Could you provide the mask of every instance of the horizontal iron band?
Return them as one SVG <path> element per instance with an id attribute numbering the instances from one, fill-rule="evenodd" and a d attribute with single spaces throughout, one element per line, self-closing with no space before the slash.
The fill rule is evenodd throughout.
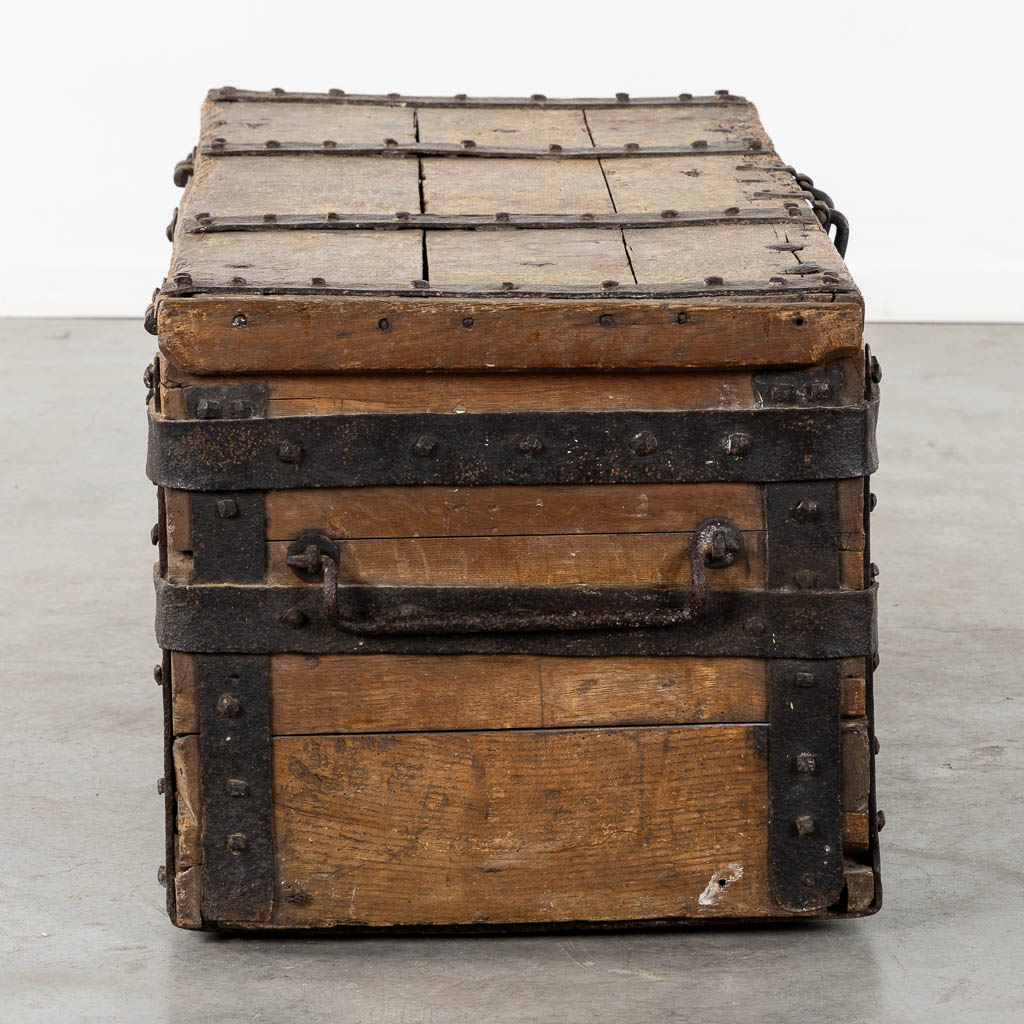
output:
<path id="1" fill-rule="evenodd" d="M 683 107 L 690 106 L 717 107 L 749 105 L 747 99 L 723 91 L 711 96 L 694 96 L 686 93 L 671 97 L 620 98 L 549 98 L 538 94 L 532 97 L 469 97 L 464 95 L 445 97 L 410 96 L 397 94 L 350 94 L 336 88 L 325 93 L 309 92 L 294 92 L 278 89 L 267 91 L 242 90 L 231 87 L 222 87 L 208 91 L 208 98 L 213 101 L 232 102 L 329 103 L 340 105 L 405 106 L 449 108 L 531 108 L 570 109 L 584 107 L 590 109 L 644 107 Z"/>
<path id="2" fill-rule="evenodd" d="M 710 591 L 706 613 L 699 619 L 673 626 L 584 632 L 488 633 L 432 635 L 359 636 L 341 631 L 326 618 L 319 588 L 296 586 L 176 586 L 157 578 L 157 642 L 165 649 L 202 653 L 400 653 L 449 654 L 525 653 L 576 656 L 723 656 L 826 659 L 868 656 L 874 651 L 876 589 L 818 592 Z M 586 608 L 588 602 L 607 613 L 619 609 L 624 614 L 667 607 L 686 599 L 690 593 L 651 589 L 536 587 L 414 587 L 340 586 L 340 598 L 369 617 L 392 618 L 406 614 L 448 617 L 470 608 L 478 613 L 497 612 L 513 603 L 534 609 Z"/>
<path id="3" fill-rule="evenodd" d="M 367 144 L 338 143 L 333 140 L 311 142 L 269 140 L 263 143 L 245 142 L 213 142 L 202 147 L 201 154 L 208 157 L 321 155 L 328 157 L 385 157 L 396 158 L 445 157 L 490 159 L 583 159 L 600 160 L 643 157 L 690 157 L 708 155 L 754 156 L 773 153 L 758 140 L 747 140 L 708 142 L 700 139 L 701 145 L 642 147 L 638 146 L 550 148 L 521 148 L 435 143 Z"/>
<path id="4" fill-rule="evenodd" d="M 178 272 L 159 289 L 164 296 L 187 297 L 198 294 L 334 296 L 401 298 L 482 298 L 605 299 L 690 299 L 706 297 L 752 296 L 774 298 L 783 295 L 827 295 L 857 293 L 853 280 L 828 275 L 830 271 L 807 264 L 796 264 L 794 273 L 759 281 L 729 281 L 719 278 L 696 282 L 637 284 L 613 282 L 590 285 L 521 284 L 513 282 L 460 285 L 435 285 L 425 281 L 409 282 L 409 286 L 355 282 L 338 283 L 319 278 L 316 284 L 310 282 L 263 283 L 240 276 L 233 281 L 202 279 Z"/>
<path id="5" fill-rule="evenodd" d="M 689 482 L 763 482 L 864 477 L 878 468 L 874 440 L 877 399 L 858 406 L 600 413 L 352 414 L 255 419 L 167 420 L 150 413 L 147 471 L 154 484 L 183 490 L 215 491 L 394 485 L 443 485 L 447 486 Z"/>
<path id="6" fill-rule="evenodd" d="M 735 207 L 718 211 L 683 211 L 667 210 L 662 213 L 564 214 L 535 215 L 531 214 L 438 215 L 400 212 L 395 214 L 300 214 L 229 216 L 203 215 L 186 219 L 183 225 L 185 233 L 194 235 L 227 232 L 255 232 L 289 230 L 519 230 L 612 228 L 623 229 L 672 228 L 721 224 L 791 223 L 795 220 L 817 221 L 808 206 L 794 205 L 793 209 L 781 208 L 742 209 Z M 794 202 L 805 197 L 802 193 L 793 193 Z"/>

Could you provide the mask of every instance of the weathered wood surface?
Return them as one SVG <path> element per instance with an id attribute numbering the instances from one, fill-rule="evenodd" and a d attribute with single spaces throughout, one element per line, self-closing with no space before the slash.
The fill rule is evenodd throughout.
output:
<path id="1" fill-rule="evenodd" d="M 449 487 L 427 486 L 412 488 L 389 487 L 306 489 L 266 494 L 267 539 L 290 540 L 313 525 L 338 538 L 472 537 L 476 536 L 645 533 L 673 533 L 691 531 L 705 518 L 728 515 L 743 532 L 764 529 L 762 490 L 755 484 L 691 484 L 543 486 Z"/>
<path id="2" fill-rule="evenodd" d="M 278 737 L 273 741 L 274 803 L 278 888 L 273 920 L 278 925 L 466 923 L 638 919 L 666 916 L 755 916 L 774 912 L 766 878 L 768 793 L 762 726 L 724 725 L 642 729 L 419 733 L 338 737 Z"/>
<path id="3" fill-rule="evenodd" d="M 160 348 L 165 357 L 189 373 L 212 374 L 448 370 L 452 371 L 585 369 L 641 371 L 812 365 L 861 350 L 862 311 L 859 305 L 824 302 L 758 303 L 703 299 L 698 302 L 622 301 L 494 300 L 363 298 L 338 299 L 296 296 L 200 297 L 163 299 L 159 305 Z M 232 325 L 239 313 L 247 319 L 243 330 Z M 610 328 L 600 321 L 607 314 L 614 318 Z"/>
<path id="4" fill-rule="evenodd" d="M 276 655 L 271 659 L 272 729 L 275 735 L 580 727 L 587 726 L 765 722 L 768 698 L 767 663 L 758 659 L 652 658 L 563 658 L 525 655 L 433 657 L 406 655 L 328 656 Z"/>
<path id="5" fill-rule="evenodd" d="M 692 581 L 690 562 L 691 533 L 631 534 L 615 534 L 402 538 L 348 540 L 340 547 L 339 582 L 402 585 L 493 586 L 548 586 L 691 587 Z M 757 535 L 747 534 L 744 539 L 744 553 L 731 566 L 708 574 L 708 586 L 718 589 L 751 589 L 764 586 L 764 561 Z M 322 586 L 319 582 L 306 583 L 298 579 L 285 562 L 290 543 L 282 541 L 267 544 L 266 582 L 277 585 Z"/>
<path id="6" fill-rule="evenodd" d="M 417 112 L 418 142 L 460 144 L 466 140 L 474 140 L 478 146 L 531 149 L 555 144 L 566 148 L 588 148 L 591 142 L 583 110 L 529 108 L 484 109 L 419 108 Z"/>
<path id="7" fill-rule="evenodd" d="M 199 736 L 194 734 L 176 738 L 173 747 L 173 760 L 175 771 L 176 801 L 176 869 L 181 870 L 203 863 L 202 837 Z"/>

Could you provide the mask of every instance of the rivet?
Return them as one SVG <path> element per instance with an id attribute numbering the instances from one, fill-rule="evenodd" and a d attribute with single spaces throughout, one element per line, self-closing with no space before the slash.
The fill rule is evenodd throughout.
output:
<path id="1" fill-rule="evenodd" d="M 495 213 L 494 218 L 497 221 L 505 222 L 510 220 L 510 213 L 502 211 Z"/>
<path id="2" fill-rule="evenodd" d="M 880 654 L 876 651 L 872 653 L 871 662 L 873 670 L 877 670 L 880 664 Z"/>
<path id="3" fill-rule="evenodd" d="M 329 221 L 336 221 L 340 220 L 340 216 L 337 212 L 333 211 L 328 211 L 325 218 Z"/>
<path id="4" fill-rule="evenodd" d="M 544 445 L 541 439 L 534 435 L 529 435 L 520 441 L 519 446 L 519 450 L 524 456 L 531 457 L 537 457 L 544 449 Z"/>
<path id="5" fill-rule="evenodd" d="M 876 824 L 878 833 L 884 829 L 886 820 L 884 811 L 879 809 L 876 813 Z"/>
<path id="6" fill-rule="evenodd" d="M 816 881 L 815 876 L 809 872 L 802 875 L 802 882 L 805 887 L 811 888 L 816 885 Z"/>
<path id="7" fill-rule="evenodd" d="M 467 94 L 464 93 L 454 94 L 454 99 L 460 101 L 465 101 L 467 98 Z"/>
<path id="8" fill-rule="evenodd" d="M 157 779 L 156 786 L 157 794 L 162 795 L 165 793 L 166 785 L 164 776 Z"/>
<path id="9" fill-rule="evenodd" d="M 784 383 L 777 383 L 772 385 L 769 391 L 769 397 L 773 402 L 782 403 L 791 401 L 793 396 L 793 385 Z"/>
<path id="10" fill-rule="evenodd" d="M 879 567 L 874 563 L 870 563 L 869 567 L 869 571 L 871 578 L 877 578 L 880 572 Z"/>
<path id="11" fill-rule="evenodd" d="M 277 458 L 281 461 L 297 465 L 302 461 L 302 449 L 300 445 L 293 442 L 285 441 L 280 444 L 277 454 Z"/>
<path id="12" fill-rule="evenodd" d="M 625 92 L 617 92 L 615 95 L 616 100 L 619 102 L 628 102 L 630 98 L 629 94 Z"/>
<path id="13" fill-rule="evenodd" d="M 557 143 L 553 143 L 549 145 L 549 151 L 554 153 L 562 151 L 563 147 Z"/>
<path id="14" fill-rule="evenodd" d="M 191 287 L 193 283 L 193 280 L 190 274 L 186 272 L 175 273 L 173 280 L 176 286 L 181 287 Z"/>
<path id="15" fill-rule="evenodd" d="M 711 276 L 705 277 L 705 284 L 709 286 L 724 286 L 724 280 L 721 276 L 713 275 Z"/>
<path id="16" fill-rule="evenodd" d="M 222 518 L 233 518 L 238 516 L 238 506 L 234 499 L 227 498 L 218 500 L 216 506 L 218 516 Z"/>
<path id="17" fill-rule="evenodd" d="M 619 287 L 619 282 L 614 280 L 606 280 L 601 283 L 602 288 L 606 290 L 611 290 L 615 289 Z"/>
<path id="18" fill-rule="evenodd" d="M 229 283 L 234 286 L 243 286 L 247 283 L 245 278 L 240 276 L 234 276 L 230 279 Z"/>
<path id="19" fill-rule="evenodd" d="M 725 446 L 727 453 L 735 457 L 743 457 L 749 452 L 751 445 L 751 440 L 749 435 L 744 433 L 734 433 L 727 436 Z"/>
<path id="20" fill-rule="evenodd" d="M 227 780 L 225 788 L 228 795 L 238 798 L 249 796 L 249 785 L 245 780 L 232 778 Z"/>
<path id="21" fill-rule="evenodd" d="M 792 508 L 791 513 L 794 519 L 800 522 L 806 523 L 818 520 L 820 516 L 820 509 L 817 502 L 808 498 L 803 498 Z"/>
<path id="22" fill-rule="evenodd" d="M 639 143 L 633 142 L 629 142 L 624 145 L 624 149 L 628 151 L 636 151 L 640 149 Z"/>
<path id="23" fill-rule="evenodd" d="M 155 547 L 159 542 L 160 536 L 159 523 L 152 525 L 150 536 L 151 542 Z"/>
<path id="24" fill-rule="evenodd" d="M 875 493 L 871 492 L 869 494 L 869 511 L 874 511 L 877 505 L 877 497 Z"/>
<path id="25" fill-rule="evenodd" d="M 819 582 L 818 574 L 810 570 L 804 569 L 800 569 L 794 575 L 794 582 L 798 589 L 813 589 L 817 587 Z"/>
<path id="26" fill-rule="evenodd" d="M 462 320 L 462 324 L 463 328 L 468 329 L 472 329 L 474 325 L 474 317 L 464 317 Z"/>
<path id="27" fill-rule="evenodd" d="M 156 684 L 162 686 L 163 684 L 163 666 L 160 664 L 155 664 L 153 670 L 153 677 Z"/>
<path id="28" fill-rule="evenodd" d="M 385 138 L 384 141 L 385 146 L 390 147 L 395 147 L 398 145 L 398 141 L 393 138 Z"/>
<path id="29" fill-rule="evenodd" d="M 280 96 L 285 95 L 285 90 L 280 87 L 272 87 L 271 92 L 275 95 Z"/>
<path id="30" fill-rule="evenodd" d="M 599 324 L 604 327 L 609 328 L 614 326 L 614 317 L 610 314 L 603 314 L 599 316 Z"/>
<path id="31" fill-rule="evenodd" d="M 874 356 L 872 356 L 870 362 L 870 378 L 874 384 L 880 383 L 882 376 L 882 370 L 878 359 Z"/>
<path id="32" fill-rule="evenodd" d="M 228 851 L 234 854 L 238 854 L 246 851 L 249 845 L 247 837 L 244 833 L 235 833 L 227 837 L 226 844 Z"/>
<path id="33" fill-rule="evenodd" d="M 758 139 L 752 138 L 746 140 L 748 146 L 751 150 L 758 151 L 762 149 L 762 141 Z"/>
<path id="34" fill-rule="evenodd" d="M 242 710 L 240 701 L 234 696 L 230 694 L 222 694 L 219 698 L 216 705 L 216 712 L 220 717 L 229 718 L 233 718 L 238 716 Z"/>
<path id="35" fill-rule="evenodd" d="M 156 372 L 154 364 L 150 363 L 146 368 L 143 375 L 143 384 L 147 389 L 151 389 L 155 386 L 156 378 Z"/>
<path id="36" fill-rule="evenodd" d="M 810 382 L 807 388 L 807 397 L 809 401 L 824 401 L 829 399 L 832 394 L 832 387 L 828 381 L 820 380 L 815 380 Z"/>
<path id="37" fill-rule="evenodd" d="M 303 626 L 306 621 L 306 615 L 297 607 L 290 608 L 282 615 L 280 620 L 281 624 L 288 628 L 297 629 Z"/>
<path id="38" fill-rule="evenodd" d="M 681 325 L 688 323 L 688 314 L 685 312 L 679 312 L 676 317 L 676 322 Z"/>
<path id="39" fill-rule="evenodd" d="M 516 288 L 515 282 L 506 281 L 502 282 L 500 286 L 502 290 L 510 291 Z"/>
<path id="40" fill-rule="evenodd" d="M 752 636 L 762 636 L 766 630 L 766 626 L 763 620 L 757 617 L 752 617 L 745 622 L 745 631 Z"/>
<path id="41" fill-rule="evenodd" d="M 265 144 L 265 148 L 272 149 L 280 148 L 281 143 L 277 140 L 270 139 L 272 140 L 266 140 Z"/>
<path id="42" fill-rule="evenodd" d="M 546 95 L 538 93 L 530 95 L 530 99 L 535 102 L 541 102 L 546 100 Z"/>
<path id="43" fill-rule="evenodd" d="M 322 287 L 326 285 L 326 280 L 322 277 L 317 276 L 310 279 L 311 285 L 315 287 Z"/>
<path id="44" fill-rule="evenodd" d="M 685 92 L 678 94 L 677 98 L 682 101 L 688 101 L 693 99 L 692 93 Z"/>
<path id="45" fill-rule="evenodd" d="M 708 144 L 706 140 L 695 140 L 691 142 L 691 148 L 696 149 L 704 149 L 708 148 Z"/>
<path id="46" fill-rule="evenodd" d="M 729 97 L 730 93 L 728 89 L 715 89 L 715 95 L 721 97 Z"/>
<path id="47" fill-rule="evenodd" d="M 378 327 L 381 331 L 386 333 L 390 331 L 391 327 L 389 319 L 387 317 L 383 317 L 378 320 Z"/>
<path id="48" fill-rule="evenodd" d="M 323 148 L 335 148 L 337 144 L 335 140 L 329 139 L 324 139 L 321 144 Z"/>
<path id="49" fill-rule="evenodd" d="M 231 326 L 234 328 L 243 328 L 247 327 L 248 323 L 247 317 L 243 314 L 239 313 L 234 316 L 231 321 Z"/>
<path id="50" fill-rule="evenodd" d="M 880 746 L 880 742 L 877 736 L 874 736 L 872 740 L 872 748 L 875 755 L 879 754 L 881 748 Z"/>
<path id="51" fill-rule="evenodd" d="M 387 94 L 387 98 L 396 99 L 400 98 L 401 94 L 397 92 L 390 92 Z"/>
<path id="52" fill-rule="evenodd" d="M 793 822 L 793 827 L 795 832 L 798 836 L 805 837 L 812 834 L 815 829 L 815 821 L 813 817 L 809 815 L 798 815 Z"/>
<path id="53" fill-rule="evenodd" d="M 251 417 L 251 407 L 245 402 L 241 400 L 233 400 L 230 405 L 229 410 L 230 417 L 235 419 Z"/>
<path id="54" fill-rule="evenodd" d="M 471 139 L 465 139 L 461 141 L 461 146 L 466 149 L 471 149 L 476 148 L 476 144 L 475 140 Z"/>
<path id="55" fill-rule="evenodd" d="M 414 288 L 419 289 L 424 289 L 428 288 L 428 281 L 421 279 L 414 279 L 411 283 Z"/>
<path id="56" fill-rule="evenodd" d="M 795 760 L 795 769 L 798 774 L 813 774 L 817 768 L 815 757 L 809 753 L 799 753 Z"/>
<path id="57" fill-rule="evenodd" d="M 344 96 L 345 94 L 344 90 L 336 88 L 332 88 L 328 90 L 328 95 L 333 97 L 337 97 Z"/>
<path id="58" fill-rule="evenodd" d="M 725 215 L 730 216 L 735 216 L 739 214 L 739 208 L 734 206 L 727 208 L 723 211 Z"/>
<path id="59" fill-rule="evenodd" d="M 639 456 L 644 456 L 652 454 L 658 448 L 658 441 L 655 435 L 649 430 L 644 430 L 637 433 L 631 438 L 629 443 L 632 451 Z"/>
<path id="60" fill-rule="evenodd" d="M 661 211 L 660 216 L 665 219 L 673 219 L 678 217 L 678 211 L 674 209 L 665 209 Z"/>
<path id="61" fill-rule="evenodd" d="M 222 150 L 226 143 L 226 139 L 219 137 L 212 139 L 211 144 L 211 148 L 215 150 Z"/>
<path id="62" fill-rule="evenodd" d="M 394 215 L 396 220 L 403 221 L 409 221 L 411 214 L 407 211 L 397 211 Z"/>
<path id="63" fill-rule="evenodd" d="M 424 434 L 417 439 L 413 446 L 413 454 L 418 457 L 422 458 L 430 456 L 436 450 L 438 443 L 436 439 L 430 435 Z"/>
<path id="64" fill-rule="evenodd" d="M 262 213 L 262 219 L 264 222 L 271 223 L 277 221 L 277 215 L 273 213 Z"/>
<path id="65" fill-rule="evenodd" d="M 804 689 L 814 688 L 815 683 L 815 677 L 813 673 L 805 671 L 800 671 L 795 674 L 793 682 L 796 687 Z"/>
<path id="66" fill-rule="evenodd" d="M 167 873 L 166 866 L 162 865 L 158 868 L 157 879 L 159 886 L 166 886 L 167 878 Z"/>
<path id="67" fill-rule="evenodd" d="M 220 418 L 222 411 L 221 405 L 219 401 L 205 398 L 200 398 L 197 404 L 196 414 L 199 419 L 211 419 Z"/>
<path id="68" fill-rule="evenodd" d="M 590 212 L 584 212 L 579 215 L 581 220 L 586 220 L 590 221 L 595 219 L 595 214 Z"/>

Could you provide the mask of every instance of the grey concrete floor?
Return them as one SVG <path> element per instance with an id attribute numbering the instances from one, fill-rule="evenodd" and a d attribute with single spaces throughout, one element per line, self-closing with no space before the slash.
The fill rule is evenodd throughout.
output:
<path id="1" fill-rule="evenodd" d="M 162 857 L 161 808 L 153 783 L 161 771 L 159 689 L 154 685 L 149 531 L 156 502 L 143 474 L 145 424 L 140 376 L 153 345 L 138 323 L 123 321 L 0 321 L 0 492 L 3 607 L 0 621 L 0 1020 L 12 1021 L 404 1022 L 696 1022 L 707 1023 L 1024 1021 L 1024 899 L 1022 781 L 1024 625 L 1024 420 L 1017 405 L 1024 372 L 1024 327 L 873 325 L 868 338 L 885 367 L 874 549 L 881 571 L 881 668 L 877 676 L 880 802 L 889 819 L 882 837 L 886 905 L 874 919 L 830 924 L 647 933 L 466 938 L 244 939 L 183 932 L 169 926 L 155 878 Z"/>

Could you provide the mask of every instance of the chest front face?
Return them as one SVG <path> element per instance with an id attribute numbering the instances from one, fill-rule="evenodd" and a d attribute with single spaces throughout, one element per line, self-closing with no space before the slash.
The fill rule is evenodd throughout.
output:
<path id="1" fill-rule="evenodd" d="M 228 92 L 210 94 L 198 149 L 176 172 L 187 188 L 172 225 L 172 265 L 147 317 L 161 348 L 151 376 L 149 473 L 159 492 L 158 632 L 167 715 L 168 896 L 172 919 L 187 928 L 486 925 L 859 915 L 879 907 L 871 713 L 875 591 L 867 546 L 878 377 L 862 344 L 862 301 L 826 229 L 846 223 L 775 155 L 752 106 L 735 96 L 639 101 L 476 100 Z"/>

